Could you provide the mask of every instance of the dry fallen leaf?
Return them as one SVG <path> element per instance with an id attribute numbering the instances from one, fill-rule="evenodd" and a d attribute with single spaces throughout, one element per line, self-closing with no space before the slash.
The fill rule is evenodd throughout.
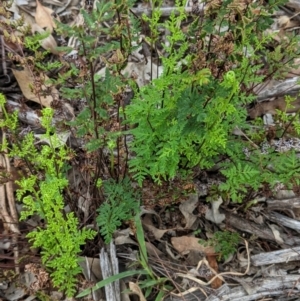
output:
<path id="1" fill-rule="evenodd" d="M 53 36 L 50 34 L 49 36 L 41 40 L 40 41 L 41 46 L 46 50 L 54 54 L 58 54 L 59 53 L 57 50 L 57 44 Z M 38 32 L 39 33 L 45 33 L 45 31 L 42 27 L 35 23 L 31 25 L 32 33 Z"/>
<path id="2" fill-rule="evenodd" d="M 96 280 L 101 280 L 103 279 L 101 270 L 100 265 L 100 260 L 99 258 L 85 257 L 80 257 L 81 260 L 80 260 L 79 264 L 83 270 L 84 276 L 85 274 L 86 279 L 91 279 L 91 277 L 90 273 L 93 273 L 93 277 L 94 275 L 96 278 Z"/>
<path id="3" fill-rule="evenodd" d="M 284 15 L 282 16 L 280 16 L 277 21 L 279 28 L 287 29 L 292 28 L 300 25 L 299 24 L 299 23 L 290 19 L 288 16 Z"/>
<path id="4" fill-rule="evenodd" d="M 28 99 L 35 102 L 40 104 L 45 107 L 51 107 L 51 104 L 54 99 L 52 95 L 58 95 L 58 91 L 53 86 L 51 89 L 51 95 L 42 95 L 42 92 L 46 90 L 48 88 L 47 85 L 42 85 L 41 89 L 42 89 L 40 95 L 35 94 L 33 91 L 32 87 L 36 86 L 32 73 L 26 66 L 22 70 L 12 69 L 12 71 L 15 77 L 24 96 Z M 43 76 L 46 82 L 49 78 L 45 75 L 43 75 Z"/>
<path id="5" fill-rule="evenodd" d="M 154 236 L 156 240 L 160 240 L 163 235 L 167 232 L 173 229 L 166 229 L 162 230 L 155 227 L 152 223 L 151 215 L 150 214 L 146 214 L 142 220 L 142 223 L 145 228 L 146 229 L 151 232 Z"/>
<path id="6" fill-rule="evenodd" d="M 35 78 L 34 78 L 32 73 L 29 68 L 25 67 L 22 70 L 12 69 L 14 75 L 25 98 L 32 101 L 36 102 L 45 107 L 51 107 L 52 101 L 60 101 L 55 97 L 59 97 L 59 93 L 57 89 L 49 84 L 45 84 L 46 83 L 49 79 L 46 75 L 42 73 Z M 67 103 L 61 103 L 63 108 L 64 116 L 66 119 L 70 120 L 75 117 L 73 107 Z M 63 141 L 68 138 L 69 133 L 64 133 L 60 136 L 60 140 Z M 40 84 L 39 92 L 33 90 L 36 90 L 39 81 L 44 84 Z"/>
<path id="7" fill-rule="evenodd" d="M 218 271 L 218 265 L 216 259 L 216 255 L 207 255 L 207 260 L 209 264 L 209 265 L 216 273 L 217 275 Z M 211 286 L 214 289 L 218 289 L 222 284 L 222 280 L 220 278 L 216 278 L 216 279 L 212 281 Z M 213 278 L 216 275 L 211 275 L 209 278 L 209 280 Z"/>
<path id="8" fill-rule="evenodd" d="M 222 198 L 219 197 L 217 201 L 213 201 L 211 204 L 211 209 L 208 209 L 206 212 L 205 218 L 208 220 L 213 222 L 214 223 L 219 224 L 225 219 L 225 215 L 220 213 L 219 211 L 219 207 L 222 203 L 223 202 Z"/>
<path id="9" fill-rule="evenodd" d="M 196 194 L 192 194 L 187 201 L 183 202 L 179 207 L 179 208 L 181 212 L 185 218 L 186 222 L 185 229 L 189 229 L 196 230 L 197 224 L 195 224 L 196 219 L 197 221 L 197 216 L 194 215 L 193 212 L 197 206 L 198 200 L 199 202 L 198 195 Z"/>
<path id="10" fill-rule="evenodd" d="M 146 247 L 148 255 L 155 257 L 162 257 L 164 255 L 163 252 L 158 249 L 151 243 L 150 242 L 146 242 Z"/>
<path id="11" fill-rule="evenodd" d="M 147 64 L 144 61 L 140 62 L 129 62 L 126 67 L 121 71 L 122 75 L 126 75 L 131 78 L 135 80 L 139 87 L 140 88 L 144 86 L 150 82 L 151 80 L 151 76 L 150 76 L 152 73 L 152 79 L 157 78 L 157 74 L 159 76 L 163 73 L 162 67 L 152 62 L 151 58 L 147 58 L 148 61 Z M 97 73 L 104 74 L 105 74 L 104 68 Z"/>
<path id="12" fill-rule="evenodd" d="M 119 245 L 128 244 L 139 245 L 129 236 L 131 236 L 135 233 L 133 233 L 131 228 L 130 227 L 122 230 L 117 230 L 114 234 L 114 239 L 115 245 Z"/>
<path id="13" fill-rule="evenodd" d="M 41 28 L 46 29 L 48 29 L 52 34 L 54 27 L 55 29 L 56 25 L 53 19 L 52 14 L 55 12 L 52 10 L 44 6 L 37 0 L 36 1 L 36 5 L 37 3 L 35 18 L 36 22 Z"/>
<path id="14" fill-rule="evenodd" d="M 132 292 L 133 293 L 139 296 L 139 300 L 142 301 L 146 301 L 146 300 L 140 288 L 136 283 L 130 282 L 129 283 L 129 288 Z"/>
<path id="15" fill-rule="evenodd" d="M 248 263 L 247 252 L 244 248 L 243 250 L 237 250 L 236 254 L 237 256 L 237 260 L 239 263 L 240 267 L 247 267 Z"/>
<path id="16" fill-rule="evenodd" d="M 281 236 L 281 234 L 279 230 L 280 229 L 277 225 L 273 224 L 270 224 L 268 225 L 272 231 L 276 241 L 279 244 L 283 244 L 284 242 Z"/>
<path id="17" fill-rule="evenodd" d="M 32 72 L 26 67 L 25 67 L 21 70 L 12 69 L 14 75 L 25 98 L 40 104 L 43 106 L 47 107 L 51 107 L 51 104 L 54 99 L 52 96 L 54 94 L 58 95 L 58 91 L 53 86 L 51 89 L 51 93 L 52 95 L 42 95 L 42 93 L 38 93 L 41 95 L 38 95 L 34 93 L 32 88 L 30 87 L 35 87 L 36 85 L 33 76 Z M 48 88 L 47 85 L 44 85 L 40 88 L 44 91 Z M 44 77 L 45 81 L 49 79 L 45 74 Z"/>
<path id="18" fill-rule="evenodd" d="M 199 238 L 186 236 L 183 236 L 179 237 L 173 237 L 171 238 L 171 242 L 174 248 L 180 253 L 187 253 L 191 250 L 195 250 L 207 254 L 214 254 L 215 252 L 214 248 L 210 246 L 205 247 L 199 243 Z"/>

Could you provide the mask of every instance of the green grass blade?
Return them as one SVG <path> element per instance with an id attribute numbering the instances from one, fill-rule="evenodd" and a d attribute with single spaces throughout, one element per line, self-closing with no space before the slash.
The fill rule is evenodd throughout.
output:
<path id="1" fill-rule="evenodd" d="M 156 297 L 155 301 L 161 301 L 165 293 L 164 291 L 160 290 L 160 291 Z"/>
<path id="2" fill-rule="evenodd" d="M 135 221 L 137 240 L 139 245 L 141 257 L 141 259 L 140 257 L 142 265 L 145 269 L 148 265 L 148 259 L 146 245 L 144 235 L 144 233 L 140 217 L 139 213 L 135 215 L 134 221 Z"/>
<path id="3" fill-rule="evenodd" d="M 83 291 L 75 297 L 78 298 L 83 297 L 89 294 L 93 291 L 103 287 L 106 285 L 111 283 L 117 280 L 119 280 L 123 278 L 135 275 L 143 275 L 147 274 L 147 271 L 143 270 L 135 270 L 131 271 L 127 271 L 120 273 L 116 275 L 111 276 L 97 283 L 94 287 L 87 289 Z"/>
<path id="4" fill-rule="evenodd" d="M 157 285 L 159 285 L 163 283 L 169 279 L 166 278 L 160 278 L 156 279 L 148 279 L 142 282 L 141 281 L 139 287 L 142 289 L 149 287 L 153 287 Z"/>

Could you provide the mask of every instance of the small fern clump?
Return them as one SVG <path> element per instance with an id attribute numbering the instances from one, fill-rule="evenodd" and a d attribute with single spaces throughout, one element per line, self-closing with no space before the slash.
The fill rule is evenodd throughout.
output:
<path id="1" fill-rule="evenodd" d="M 296 151 L 291 146 L 289 150 L 283 151 L 278 150 L 274 145 L 270 145 L 267 141 L 263 141 L 262 147 L 253 149 L 253 143 L 238 142 L 232 143 L 230 149 L 231 159 L 220 164 L 222 168 L 221 173 L 226 176 L 226 181 L 219 185 L 219 190 L 226 199 L 230 199 L 235 202 L 242 202 L 242 201 L 246 195 L 254 195 L 262 188 L 273 191 L 279 183 L 287 189 L 297 189 L 300 183 L 300 170 L 299 159 Z"/>
<path id="2" fill-rule="evenodd" d="M 219 260 L 223 259 L 225 260 L 232 254 L 237 250 L 238 245 L 240 241 L 240 237 L 238 233 L 234 233 L 227 231 L 218 231 L 213 234 L 213 236 L 206 242 L 202 242 L 206 245 L 213 246 L 215 250 L 215 252 L 219 254 L 218 259 L 219 257 Z"/>
<path id="3" fill-rule="evenodd" d="M 103 183 L 103 187 L 106 200 L 100 207 L 97 211 L 99 213 L 96 220 L 98 225 L 100 229 L 100 232 L 104 239 L 107 244 L 111 241 L 113 234 L 117 229 L 117 228 L 121 226 L 122 222 L 130 220 L 134 216 L 135 216 L 139 209 L 139 194 L 132 188 L 130 180 L 127 177 L 118 183 L 111 179 Z"/>
<path id="4" fill-rule="evenodd" d="M 0 105 L 4 115 L 4 119 L 1 123 L 0 126 L 3 130 L 10 131 L 10 138 L 14 142 L 11 146 L 8 141 L 3 142 L 2 149 L 8 149 L 8 154 L 12 157 L 16 156 L 20 159 L 25 161 L 31 167 L 32 173 L 18 181 L 17 199 L 24 204 L 23 210 L 21 213 L 21 220 L 36 214 L 45 220 L 45 227 L 39 227 L 26 235 L 36 248 L 41 248 L 42 261 L 46 268 L 50 269 L 50 274 L 54 285 L 71 297 L 76 291 L 76 277 L 81 271 L 78 261 L 78 255 L 81 251 L 80 246 L 84 244 L 87 239 L 92 239 L 95 235 L 94 231 L 85 229 L 79 230 L 78 220 L 73 213 L 64 214 L 64 201 L 63 190 L 67 187 L 68 183 L 66 176 L 67 164 L 70 150 L 63 146 L 53 128 L 52 123 L 53 110 L 49 108 L 42 110 L 41 124 L 45 128 L 46 132 L 42 138 L 48 143 L 39 147 L 36 146 L 34 134 L 31 132 L 20 139 L 20 135 L 17 131 L 17 121 L 15 114 L 9 115 L 4 107 L 5 101 L 4 97 L 0 97 Z"/>

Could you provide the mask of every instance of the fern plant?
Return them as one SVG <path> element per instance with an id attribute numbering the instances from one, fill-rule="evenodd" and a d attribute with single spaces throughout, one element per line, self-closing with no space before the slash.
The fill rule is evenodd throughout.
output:
<path id="1" fill-rule="evenodd" d="M 131 1 L 123 1 L 114 3 L 102 0 L 96 2 L 96 7 L 89 13 L 84 10 L 80 10 L 86 27 L 80 26 L 71 26 L 64 24 L 59 24 L 57 31 L 64 36 L 71 37 L 77 41 L 76 51 L 79 58 L 85 59 L 84 70 L 70 63 L 67 73 L 61 75 L 54 83 L 62 85 L 61 90 L 63 96 L 68 99 L 85 99 L 86 105 L 76 117 L 75 121 L 70 124 L 76 128 L 78 137 L 84 137 L 88 139 L 87 143 L 85 147 L 90 152 L 101 149 L 107 146 L 108 141 L 112 139 L 116 140 L 119 135 L 107 131 L 105 127 L 110 118 L 108 110 L 121 105 L 116 100 L 121 94 L 128 80 L 121 75 L 121 71 L 128 58 L 129 54 L 134 50 L 138 41 L 137 35 L 131 33 L 131 29 L 125 25 L 134 17 L 124 13 L 132 7 Z M 95 61 L 100 58 L 105 71 L 96 73 L 95 66 Z M 99 39 L 102 35 L 111 37 L 103 46 Z M 133 33 L 139 30 L 139 24 L 136 20 L 132 29 Z M 112 25 L 108 28 L 94 24 L 101 24 L 106 21 Z M 73 48 L 60 47 L 61 51 L 69 52 L 73 51 Z M 72 85 L 67 86 L 63 84 L 68 81 L 71 75 L 72 81 Z M 122 23 L 118 17 L 122 12 Z M 76 86 L 82 87 L 78 90 Z M 119 19 L 119 23 L 114 21 Z"/>
<path id="2" fill-rule="evenodd" d="M 200 68 L 191 71 L 191 67 L 195 62 L 196 58 L 188 53 L 189 45 L 187 37 L 182 31 L 179 25 L 185 19 L 185 15 L 181 9 L 179 16 L 171 15 L 169 21 L 164 26 L 172 33 L 168 37 L 168 45 L 165 45 L 164 49 L 168 55 L 161 58 L 164 69 L 162 76 L 142 89 L 126 110 L 128 121 L 137 125 L 131 132 L 134 136 L 134 140 L 131 145 L 131 149 L 136 155 L 130 162 L 130 169 L 134 174 L 135 179 L 141 184 L 146 175 L 150 175 L 155 181 L 159 182 L 163 179 L 173 178 L 180 169 L 180 166 L 191 168 L 198 165 L 202 167 L 209 167 L 213 165 L 213 157 L 225 151 L 228 138 L 235 126 L 240 125 L 245 120 L 246 112 L 240 105 L 240 83 L 248 67 L 248 62 L 243 62 L 235 71 L 223 72 L 222 78 L 215 78 L 210 68 Z M 245 96 L 243 101 L 248 103 L 249 99 Z M 147 144 L 147 148 L 142 147 Z"/>
<path id="3" fill-rule="evenodd" d="M 282 46 L 274 45 L 273 35 L 263 32 L 273 23 L 272 14 L 284 1 L 272 1 L 264 6 L 256 3 L 248 4 L 233 0 L 228 0 L 218 4 L 207 3 L 204 18 L 200 16 L 192 23 L 188 36 L 181 31 L 180 24 L 186 17 L 180 8 L 180 1 L 176 2 L 180 15 L 172 14 L 168 22 L 160 24 L 156 12 L 154 18 L 148 18 L 154 37 L 158 26 L 164 26 L 170 33 L 164 46 L 165 55 L 161 59 L 164 70 L 162 75 L 147 86 L 143 87 L 126 109 L 126 115 L 129 122 L 135 125 L 131 131 L 134 139 L 130 146 L 131 150 L 135 155 L 129 163 L 133 177 L 141 184 L 147 175 L 158 182 L 172 178 L 182 170 L 190 170 L 194 167 L 209 168 L 222 158 L 221 173 L 226 177 L 225 183 L 220 186 L 220 190 L 227 193 L 233 201 L 241 201 L 249 189 L 256 190 L 266 183 L 272 188 L 281 178 L 286 184 L 291 175 L 296 175 L 297 166 L 293 165 L 291 173 L 287 171 L 285 179 L 269 167 L 273 159 L 279 162 L 278 169 L 285 170 L 287 163 L 279 153 L 269 152 L 250 159 L 246 155 L 244 151 L 247 147 L 252 148 L 249 142 L 234 138 L 233 131 L 236 127 L 248 132 L 246 105 L 256 98 L 251 94 L 253 87 L 273 75 L 275 70 L 279 74 L 286 65 L 273 64 L 268 74 L 258 73 L 264 64 L 261 55 L 268 52 L 267 45 L 272 44 L 276 48 Z M 294 46 L 298 38 L 290 37 L 287 55 L 292 59 L 298 55 Z"/>
<path id="4" fill-rule="evenodd" d="M 131 185 L 129 178 L 125 178 L 120 182 L 118 183 L 111 179 L 104 182 L 103 187 L 106 200 L 100 207 L 97 211 L 99 213 L 96 220 L 99 227 L 101 235 L 104 237 L 106 245 L 110 242 L 113 236 L 113 234 L 122 224 L 122 222 L 130 220 L 139 210 L 139 194 L 135 192 Z"/>
<path id="5" fill-rule="evenodd" d="M 131 80 L 124 76 L 121 71 L 125 66 L 129 56 L 139 43 L 137 34 L 140 30 L 139 20 L 130 10 L 135 2 L 131 0 L 112 2 L 101 0 L 96 2 L 92 11 L 80 10 L 84 25 L 70 25 L 57 22 L 56 33 L 65 37 L 67 41 L 72 39 L 74 43 L 72 47 L 63 46 L 57 47 L 56 51 L 60 52 L 62 59 L 58 62 L 44 63 L 45 52 L 38 47 L 45 35 L 26 36 L 25 47 L 34 52 L 34 59 L 29 64 L 41 72 L 49 72 L 51 77 L 46 84 L 56 87 L 59 92 L 60 98 L 68 101 L 77 109 L 75 118 L 66 124 L 72 127 L 72 132 L 82 143 L 83 149 L 89 153 L 89 157 L 95 162 L 95 169 L 91 176 L 91 182 L 96 183 L 102 174 L 104 158 L 113 143 L 115 147 L 112 152 L 117 153 L 117 169 L 114 156 L 107 168 L 111 177 L 118 179 L 124 177 L 127 166 L 127 155 L 121 155 L 120 146 L 122 142 L 123 132 L 122 119 L 118 113 L 115 117 L 111 117 L 112 112 L 119 112 L 124 104 L 124 91 Z M 94 189 L 95 198 L 99 198 L 99 194 Z M 110 24 L 109 28 L 99 24 Z M 105 37 L 110 37 L 103 43 Z"/>
<path id="6" fill-rule="evenodd" d="M 276 149 L 275 146 L 271 146 L 266 140 L 263 145 L 267 145 L 268 147 L 257 148 L 253 149 L 251 143 L 240 142 L 240 143 L 235 142 L 231 147 L 230 152 L 230 160 L 221 163 L 221 173 L 226 176 L 226 181 L 219 186 L 219 191 L 226 195 L 230 199 L 235 202 L 241 202 L 247 194 L 254 195 L 258 192 L 260 188 L 267 188 L 270 192 L 275 191 L 276 187 L 279 183 L 287 189 L 295 189 L 300 183 L 299 173 L 300 169 L 299 160 L 295 149 L 291 148 L 283 152 Z M 239 143 L 240 147 L 236 147 Z"/>
<path id="7" fill-rule="evenodd" d="M 17 191 L 17 199 L 24 204 L 23 210 L 21 213 L 21 220 L 36 214 L 45 220 L 45 227 L 38 227 L 27 235 L 34 248 L 41 248 L 42 260 L 43 264 L 49 269 L 54 286 L 58 287 L 61 291 L 65 291 L 68 296 L 73 296 L 76 290 L 76 276 L 82 271 L 78 263 L 78 255 L 81 251 L 80 246 L 84 244 L 87 239 L 92 239 L 95 235 L 95 231 L 85 229 L 79 230 L 78 220 L 73 213 L 64 214 L 64 206 L 65 208 L 63 192 L 69 183 L 66 178 L 67 162 L 71 151 L 62 145 L 56 133 L 52 134 L 53 130 L 52 122 L 53 110 L 49 108 L 42 110 L 41 122 L 46 132 L 42 137 L 49 143 L 40 147 L 36 146 L 36 140 L 32 132 L 29 133 L 21 139 L 17 129 L 17 118 L 15 113 L 10 116 L 5 109 L 5 99 L 1 95 L 0 104 L 5 119 L 0 123 L 1 128 L 10 132 L 10 135 L 14 142 L 11 146 L 7 140 L 2 144 L 2 150 L 7 148 L 9 156 L 13 157 L 16 156 L 29 164 L 33 173 L 17 181 L 19 188 Z"/>
<path id="8" fill-rule="evenodd" d="M 199 241 L 205 245 L 213 246 L 215 250 L 216 253 L 219 253 L 219 257 L 218 255 L 219 260 L 223 259 L 225 260 L 232 254 L 236 251 L 240 238 L 238 233 L 234 233 L 227 231 L 218 231 L 213 234 L 213 235 L 208 241 L 202 242 L 201 240 Z"/>

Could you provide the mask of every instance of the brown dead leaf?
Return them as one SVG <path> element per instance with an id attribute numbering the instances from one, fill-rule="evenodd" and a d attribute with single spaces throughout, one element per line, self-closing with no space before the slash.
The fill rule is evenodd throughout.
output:
<path id="1" fill-rule="evenodd" d="M 163 252 L 158 249 L 151 243 L 150 242 L 146 242 L 146 247 L 148 255 L 155 257 L 159 257 L 163 256 Z"/>
<path id="2" fill-rule="evenodd" d="M 279 28 L 286 29 L 287 29 L 299 26 L 299 23 L 290 19 L 288 16 L 284 15 L 282 16 L 280 16 L 277 21 Z"/>
<path id="3" fill-rule="evenodd" d="M 171 238 L 171 242 L 174 248 L 180 253 L 187 253 L 192 250 L 194 250 L 205 253 L 206 254 L 214 254 L 215 252 L 214 248 L 210 246 L 205 247 L 199 243 L 199 239 L 195 237 L 183 236 L 179 237 L 173 237 Z"/>
<path id="4" fill-rule="evenodd" d="M 37 0 L 36 1 L 36 5 L 37 3 L 35 18 L 36 22 L 41 28 L 46 29 L 47 29 L 52 33 L 54 28 L 56 28 L 56 25 L 53 19 L 52 15 L 54 12 L 53 10 L 44 6 Z"/>
<path id="5" fill-rule="evenodd" d="M 216 273 L 217 275 L 218 271 L 218 265 L 216 259 L 216 255 L 207 255 L 207 260 L 209 264 L 209 265 Z M 211 287 L 214 289 L 218 289 L 222 284 L 222 280 L 220 278 L 216 278 L 211 284 Z M 216 275 L 211 275 L 213 276 L 209 277 L 209 280 L 213 278 Z"/>
<path id="6" fill-rule="evenodd" d="M 42 95 L 42 92 L 38 95 L 34 93 L 32 88 L 30 87 L 34 87 L 36 86 L 36 82 L 33 77 L 32 72 L 26 67 L 25 67 L 21 70 L 12 69 L 14 75 L 25 98 L 40 104 L 43 106 L 47 107 L 51 107 L 51 104 L 54 99 L 53 96 L 51 96 L 55 94 L 58 95 L 58 91 L 54 88 L 52 86 L 51 91 L 51 95 Z M 47 85 L 42 85 L 41 89 L 44 91 L 47 89 Z M 50 79 L 45 75 L 43 75 L 45 80 L 46 80 Z"/>
<path id="7" fill-rule="evenodd" d="M 142 219 L 142 223 L 145 228 L 146 229 L 151 232 L 154 236 L 156 240 L 160 240 L 163 235 L 167 232 L 173 229 L 166 229 L 162 230 L 155 227 L 152 222 L 151 216 L 150 214 L 146 214 L 144 218 Z"/>
<path id="8" fill-rule="evenodd" d="M 268 113 L 274 115 L 276 114 L 276 110 L 286 111 L 288 113 L 292 113 L 297 112 L 300 108 L 300 98 L 298 98 L 290 104 L 293 106 L 288 108 L 284 97 L 279 97 L 274 100 L 271 101 L 261 102 L 257 104 L 252 108 L 248 110 L 248 114 L 251 119 L 254 119 L 260 116 L 264 115 Z"/>

